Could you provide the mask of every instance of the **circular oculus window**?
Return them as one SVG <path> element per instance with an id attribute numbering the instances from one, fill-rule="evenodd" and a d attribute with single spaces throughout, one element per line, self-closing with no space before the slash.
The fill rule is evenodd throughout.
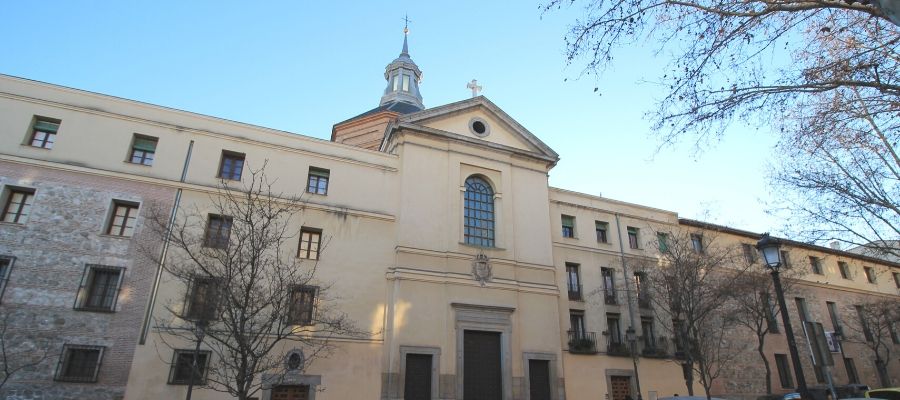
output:
<path id="1" fill-rule="evenodd" d="M 480 118 L 476 117 L 470 120 L 468 126 L 472 133 L 479 137 L 487 137 L 490 133 L 490 127 L 486 121 Z"/>

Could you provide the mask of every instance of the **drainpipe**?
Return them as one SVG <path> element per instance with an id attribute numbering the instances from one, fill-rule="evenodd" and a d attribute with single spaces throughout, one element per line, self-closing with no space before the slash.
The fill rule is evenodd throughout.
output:
<path id="1" fill-rule="evenodd" d="M 619 213 L 614 213 L 620 250 L 620 254 L 622 270 L 624 277 L 624 284 L 630 325 L 630 329 L 636 332 L 635 323 L 635 318 L 630 287 L 630 279 L 628 273 L 624 250 L 624 244 L 622 239 Z M 642 400 L 641 390 L 637 363 L 636 346 L 632 346 L 632 359 L 634 366 L 635 381 L 638 400 Z"/>
<path id="2" fill-rule="evenodd" d="M 163 267 L 169 246 L 169 242 L 182 196 L 183 189 L 178 187 L 171 211 L 169 220 L 166 227 L 164 240 L 157 267 L 156 275 L 151 288 L 151 294 L 146 308 L 139 340 L 139 345 L 144 345 L 148 335 L 152 314 L 157 298 Z M 191 139 L 186 155 L 182 173 L 179 182 L 184 184 L 188 169 L 191 158 L 194 141 Z"/>

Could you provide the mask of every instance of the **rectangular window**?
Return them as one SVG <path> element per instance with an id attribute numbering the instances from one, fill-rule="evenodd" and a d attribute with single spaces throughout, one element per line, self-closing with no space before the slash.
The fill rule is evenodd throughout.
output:
<path id="1" fill-rule="evenodd" d="M 832 302 L 826 302 L 826 304 L 832 324 L 834 332 L 838 333 L 842 333 L 842 327 L 836 305 L 836 303 Z"/>
<path id="2" fill-rule="evenodd" d="M 601 270 L 602 283 L 603 287 L 602 288 L 605 301 L 605 304 L 609 304 L 612 305 L 617 304 L 616 297 L 616 292 L 614 280 L 614 269 L 602 267 Z"/>
<path id="3" fill-rule="evenodd" d="M 323 195 L 327 194 L 330 172 L 329 170 L 310 166 L 308 174 L 308 183 L 306 191 L 310 193 Z"/>
<path id="4" fill-rule="evenodd" d="M 608 223 L 600 221 L 595 221 L 595 226 L 597 241 L 601 243 L 608 243 Z"/>
<path id="5" fill-rule="evenodd" d="M 656 349 L 656 339 L 653 321 L 653 319 L 648 317 L 641 317 L 641 323 L 642 337 L 645 350 L 646 349 Z"/>
<path id="6" fill-rule="evenodd" d="M 584 316 L 583 312 L 579 311 L 570 311 L 570 329 L 574 334 L 576 338 L 584 338 L 586 332 L 585 327 Z"/>
<path id="7" fill-rule="evenodd" d="M 400 79 L 398 75 L 394 75 L 392 79 L 392 89 L 393 91 L 397 91 L 399 89 L 399 85 Z"/>
<path id="8" fill-rule="evenodd" d="M 113 202 L 113 209 L 106 230 L 106 234 L 111 235 L 129 237 L 133 235 L 135 223 L 138 212 L 138 203 L 115 200 Z"/>
<path id="9" fill-rule="evenodd" d="M 821 259 L 817 257 L 810 256 L 809 258 L 811 267 L 811 271 L 815 274 L 823 275 L 823 272 L 821 263 Z"/>
<path id="10" fill-rule="evenodd" d="M 34 196 L 34 189 L 7 186 L 5 193 L 6 200 L 3 211 L 2 220 L 4 222 L 22 224 L 26 223 L 30 214 Z"/>
<path id="11" fill-rule="evenodd" d="M 895 272 L 894 271 L 893 276 L 895 282 L 895 286 L 898 288 L 900 288 L 900 273 Z"/>
<path id="12" fill-rule="evenodd" d="M 607 333 L 610 344 L 621 344 L 622 340 L 619 321 L 620 323 L 619 314 L 607 314 Z"/>
<path id="13" fill-rule="evenodd" d="M 792 264 L 790 257 L 789 251 L 785 250 L 781 250 L 781 257 L 784 269 L 785 268 L 791 268 Z"/>
<path id="14" fill-rule="evenodd" d="M 768 292 L 760 292 L 760 301 L 762 306 L 765 307 L 767 327 L 769 333 L 778 333 L 779 331 L 778 325 L 777 321 L 775 317 L 775 306 L 772 301 Z"/>
<path id="15" fill-rule="evenodd" d="M 692 248 L 694 251 L 699 253 L 703 253 L 704 250 L 703 237 L 701 234 L 691 234 L 690 237 Z"/>
<path id="16" fill-rule="evenodd" d="M 571 216 L 563 215 L 561 216 L 562 232 L 562 236 L 565 238 L 575 238 L 575 217 Z"/>
<path id="17" fill-rule="evenodd" d="M 222 179 L 239 181 L 241 179 L 242 171 L 245 159 L 245 154 L 223 150 L 222 153 L 218 177 Z"/>
<path id="18" fill-rule="evenodd" d="M 568 294 L 569 300 L 582 300 L 582 295 L 580 279 L 579 268 L 579 264 L 570 263 L 566 263 Z"/>
<path id="19" fill-rule="evenodd" d="M 752 264 L 756 263 L 757 259 L 757 254 L 756 250 L 753 246 L 749 244 L 743 243 L 742 245 L 741 243 L 744 259 L 747 264 Z"/>
<path id="20" fill-rule="evenodd" d="M 893 343 L 896 344 L 900 344 L 900 332 L 895 328 L 895 324 L 896 323 L 892 322 L 890 323 L 886 323 L 887 327 Z"/>
<path id="21" fill-rule="evenodd" d="M 318 288 L 313 286 L 297 286 L 291 289 L 290 302 L 288 309 L 288 318 L 287 323 L 295 325 L 306 326 L 313 325 L 315 302 Z"/>
<path id="22" fill-rule="evenodd" d="M 402 86 L 402 90 L 405 91 L 409 91 L 410 80 L 410 76 L 405 74 L 403 74 L 402 77 L 403 77 Z"/>
<path id="23" fill-rule="evenodd" d="M 791 370 L 789 365 L 787 356 L 784 354 L 775 354 L 776 365 L 780 381 L 782 388 L 792 388 L 794 387 L 791 374 Z"/>
<path id="24" fill-rule="evenodd" d="M 807 321 L 810 319 L 806 303 L 804 298 L 796 297 L 795 300 L 796 305 L 799 317 L 801 321 Z"/>
<path id="25" fill-rule="evenodd" d="M 666 233 L 657 233 L 658 248 L 660 252 L 660 253 L 664 253 L 668 251 L 668 234 Z"/>
<path id="26" fill-rule="evenodd" d="M 194 320 L 209 321 L 217 319 L 219 288 L 219 283 L 217 279 L 211 277 L 195 276 L 192 280 L 186 303 L 184 318 L 190 320 Z"/>
<path id="27" fill-rule="evenodd" d="M 0 299 L 2 299 L 3 294 L 8 281 L 15 258 L 10 256 L 0 256 Z"/>
<path id="28" fill-rule="evenodd" d="M 839 270 L 840 274 L 843 279 L 851 279 L 851 276 L 848 264 L 845 262 L 838 262 Z"/>
<path id="29" fill-rule="evenodd" d="M 857 312 L 861 329 L 867 342 L 872 342 L 874 341 L 872 332 L 867 321 L 866 316 L 866 312 L 862 306 L 856 304 L 855 308 Z"/>
<path id="30" fill-rule="evenodd" d="M 115 308 L 119 291 L 124 274 L 123 268 L 98 265 L 87 265 L 82 280 L 82 284 L 77 294 L 76 299 L 75 309 L 87 311 L 115 311 Z"/>
<path id="31" fill-rule="evenodd" d="M 639 307 L 646 308 L 651 308 L 651 301 L 648 289 L 646 283 L 646 274 L 643 272 L 634 272 L 634 276 L 635 290 L 637 296 Z"/>
<path id="32" fill-rule="evenodd" d="M 103 354 L 105 348 L 101 346 L 93 346 L 73 345 L 65 344 L 61 355 L 55 376 L 56 381 L 77 382 L 96 382 Z"/>
<path id="33" fill-rule="evenodd" d="M 195 351 L 186 349 L 184 350 L 175 350 L 170 368 L 168 384 L 179 385 L 185 385 L 190 384 L 192 377 L 194 385 L 205 385 L 209 359 L 210 355 L 210 351 L 201 351 L 196 354 L 196 368 L 194 364 L 195 358 Z"/>
<path id="34" fill-rule="evenodd" d="M 133 138 L 129 160 L 131 163 L 144 165 L 148 166 L 152 165 L 155 157 L 156 147 L 158 142 L 158 138 L 135 134 Z"/>
<path id="35" fill-rule="evenodd" d="M 29 144 L 33 147 L 52 149 L 55 142 L 55 140 L 61 121 L 59 120 L 36 116 L 31 130 Z"/>
<path id="36" fill-rule="evenodd" d="M 876 283 L 876 274 L 873 268 L 871 267 L 864 267 L 864 272 L 869 283 L 874 284 Z"/>
<path id="37" fill-rule="evenodd" d="M 207 227 L 204 239 L 204 246 L 219 249 L 225 249 L 228 247 L 233 220 L 230 216 L 225 216 L 213 214 L 209 214 Z"/>
<path id="38" fill-rule="evenodd" d="M 850 384 L 855 384 L 859 383 L 859 379 L 855 364 L 852 358 L 844 358 L 844 365 L 847 373 L 848 379 Z"/>
<path id="39" fill-rule="evenodd" d="M 318 260 L 319 258 L 321 239 L 321 230 L 317 229 L 303 227 L 301 230 L 300 241 L 298 251 L 298 257 L 303 259 Z"/>
<path id="40" fill-rule="evenodd" d="M 640 249 L 639 243 L 640 245 L 639 236 L 639 229 L 634 227 L 627 227 L 627 232 L 629 243 L 629 247 L 632 249 Z"/>

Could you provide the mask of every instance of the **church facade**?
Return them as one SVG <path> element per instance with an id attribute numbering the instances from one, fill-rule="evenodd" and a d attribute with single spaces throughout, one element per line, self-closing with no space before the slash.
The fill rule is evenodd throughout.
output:
<path id="1" fill-rule="evenodd" d="M 0 308 L 7 317 L 5 335 L 35 362 L 0 388 L 0 393 L 14 399 L 172 399 L 185 397 L 187 389 L 180 368 L 193 346 L 165 336 L 155 327 L 185 303 L 184 285 L 141 252 L 162 247 L 149 227 L 150 210 L 194 209 L 211 215 L 203 230 L 212 226 L 213 196 L 222 178 L 240 182 L 247 170 L 265 165 L 277 192 L 305 198 L 303 218 L 296 228 L 306 234 L 290 253 L 316 263 L 317 277 L 340 296 L 328 300 L 372 335 L 330 338 L 338 347 L 330 356 L 300 367 L 287 359 L 304 351 L 288 343 L 276 350 L 286 355 L 285 367 L 257 379 L 278 381 L 253 395 L 260 399 L 426 399 L 557 400 L 655 398 L 686 393 L 683 371 L 668 321 L 661 321 L 640 298 L 632 260 L 651 262 L 659 257 L 656 231 L 715 232 L 724 243 L 754 245 L 760 234 L 678 218 L 677 213 L 551 187 L 547 176 L 560 158 L 552 149 L 487 98 L 481 96 L 426 109 L 419 89 L 420 69 L 411 59 L 405 37 L 401 53 L 385 70 L 386 87 L 378 107 L 336 124 L 329 141 L 9 76 L 0 76 L 0 159 L 3 217 L 0 227 Z M 900 264 L 833 249 L 790 242 L 786 248 L 796 268 L 812 268 L 815 273 L 804 276 L 795 294 L 809 309 L 790 308 L 794 322 L 811 318 L 834 330 L 856 322 L 855 306 L 877 298 L 898 299 Z M 754 396 L 764 392 L 758 355 L 751 351 L 714 383 L 713 392 L 724 397 Z M 864 342 L 846 342 L 831 372 L 836 383 L 877 384 L 875 366 Z M 772 334 L 764 353 L 771 359 L 775 393 L 794 391 L 781 372 L 787 349 L 783 335 Z M 801 344 L 807 381 L 815 385 L 821 375 Z M 195 399 L 232 398 L 200 385 L 192 391 Z M 894 383 L 900 382 L 900 359 L 886 361 Z M 889 345 L 900 351 L 896 333 Z"/>

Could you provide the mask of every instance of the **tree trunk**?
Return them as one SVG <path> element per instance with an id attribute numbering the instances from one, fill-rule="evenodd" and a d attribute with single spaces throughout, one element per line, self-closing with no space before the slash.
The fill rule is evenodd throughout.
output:
<path id="1" fill-rule="evenodd" d="M 682 366 L 684 378 L 689 397 L 694 395 L 693 384 L 693 363 L 691 360 L 687 360 Z"/>
<path id="2" fill-rule="evenodd" d="M 886 363 L 882 360 L 876 359 L 875 363 L 878 374 L 881 387 L 891 387 L 892 385 L 891 380 L 886 367 Z"/>
<path id="3" fill-rule="evenodd" d="M 757 350 L 760 357 L 764 365 L 765 369 L 766 394 L 772 394 L 771 369 L 769 362 L 765 354 L 764 349 L 764 338 L 759 336 Z"/>

